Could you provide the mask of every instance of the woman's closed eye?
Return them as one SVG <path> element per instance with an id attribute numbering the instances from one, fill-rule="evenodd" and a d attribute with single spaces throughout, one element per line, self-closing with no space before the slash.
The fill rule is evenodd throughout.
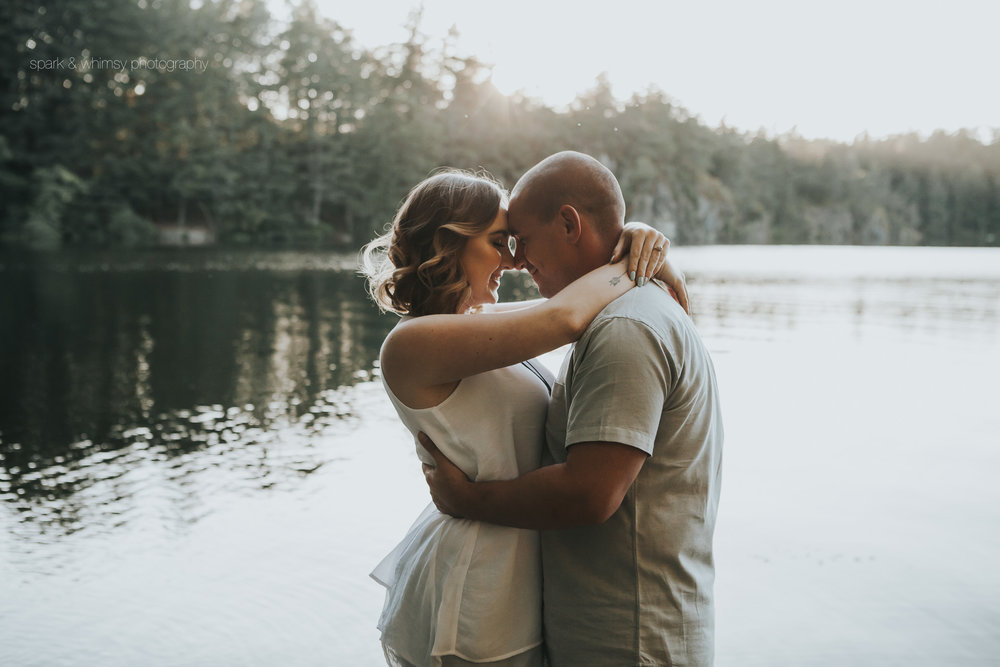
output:
<path id="1" fill-rule="evenodd" d="M 498 235 L 493 236 L 491 242 L 494 247 L 502 254 L 506 251 L 508 251 L 513 255 L 515 246 L 513 242 L 513 236 L 506 234 Z"/>

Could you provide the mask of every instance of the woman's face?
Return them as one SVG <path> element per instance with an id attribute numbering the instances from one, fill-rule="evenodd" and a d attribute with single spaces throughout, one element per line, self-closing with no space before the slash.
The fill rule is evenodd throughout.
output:
<path id="1" fill-rule="evenodd" d="M 514 259 L 509 248 L 509 235 L 507 223 L 507 211 L 501 207 L 487 230 L 477 236 L 469 238 L 458 260 L 471 290 L 469 300 L 459 308 L 459 312 L 464 312 L 469 309 L 484 304 L 497 302 L 502 271 L 514 268 Z"/>

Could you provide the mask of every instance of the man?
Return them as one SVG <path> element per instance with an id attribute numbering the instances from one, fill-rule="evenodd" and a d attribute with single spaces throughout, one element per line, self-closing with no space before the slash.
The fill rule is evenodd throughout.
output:
<path id="1" fill-rule="evenodd" d="M 545 642 L 553 667 L 649 665 L 699 666 L 712 665 L 714 642 L 712 539 L 718 505 L 723 432 L 718 392 L 711 360 L 689 318 L 665 290 L 654 284 L 631 290 L 611 304 L 595 319 L 567 357 L 553 390 L 547 420 L 547 455 L 541 468 L 514 480 L 472 483 L 426 439 L 421 440 L 435 458 L 436 467 L 424 469 L 436 505 L 449 514 L 516 527 L 541 529 Z M 543 296 L 553 295 L 576 278 L 607 261 L 623 226 L 625 207 L 619 185 L 611 172 L 591 157 L 573 151 L 552 155 L 528 171 L 513 188 L 509 209 L 509 226 L 517 241 L 517 263 L 531 274 Z"/>

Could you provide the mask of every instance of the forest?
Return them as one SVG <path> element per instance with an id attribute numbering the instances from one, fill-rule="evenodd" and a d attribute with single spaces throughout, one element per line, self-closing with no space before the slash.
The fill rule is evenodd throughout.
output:
<path id="1" fill-rule="evenodd" d="M 1000 245 L 1000 129 L 987 140 L 970 131 L 857 139 L 850 144 L 708 126 L 664 91 L 653 89 L 619 101 L 603 75 L 567 109 L 556 110 L 520 94 L 504 96 L 492 85 L 490 64 L 456 52 L 455 35 L 433 40 L 421 32 L 419 10 L 410 15 L 407 41 L 370 49 L 357 43 L 348 27 L 321 15 L 309 0 L 289 5 L 287 16 L 275 17 L 264 0 L 6 0 L 0 4 L 0 246 L 47 249 L 75 246 L 127 247 L 155 244 L 161 228 L 208 229 L 217 243 L 232 245 L 356 248 L 383 229 L 409 188 L 439 166 L 485 169 L 510 187 L 524 170 L 551 152 L 570 148 L 593 154 L 614 170 L 622 185 L 630 219 L 650 222 L 681 244 L 865 244 L 991 246 Z"/>

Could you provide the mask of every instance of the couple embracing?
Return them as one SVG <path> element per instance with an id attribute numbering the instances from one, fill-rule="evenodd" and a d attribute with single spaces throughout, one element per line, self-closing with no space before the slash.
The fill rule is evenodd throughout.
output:
<path id="1" fill-rule="evenodd" d="M 420 440 L 417 449 L 433 501 L 371 575 L 388 589 L 379 625 L 387 662 L 401 666 L 543 666 L 711 665 L 713 656 L 713 534 L 718 504 L 723 432 L 717 385 L 710 357 L 686 312 L 685 281 L 666 258 L 666 237 L 643 224 L 624 225 L 625 204 L 616 177 L 593 157 L 567 151 L 546 158 L 522 176 L 509 195 L 489 178 L 458 172 L 437 173 L 415 187 L 397 212 L 390 231 L 365 248 L 365 265 L 373 298 L 384 308 L 404 316 L 382 345 L 381 364 L 385 388 L 403 423 Z M 533 302 L 497 304 L 501 273 L 526 268 L 544 298 Z M 534 358 L 568 343 L 574 343 L 556 379 Z"/>

